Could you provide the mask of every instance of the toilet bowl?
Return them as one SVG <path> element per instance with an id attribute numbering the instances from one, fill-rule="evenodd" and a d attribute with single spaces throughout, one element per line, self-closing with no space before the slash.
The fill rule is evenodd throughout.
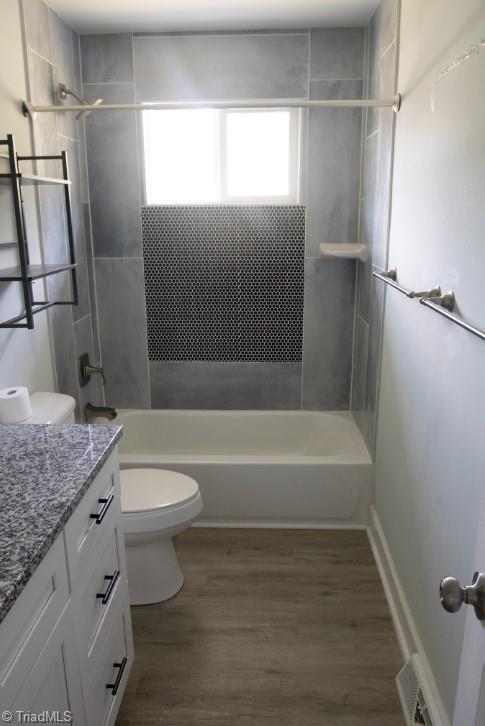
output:
<path id="1" fill-rule="evenodd" d="M 184 580 L 173 544 L 172 538 L 189 527 L 202 510 L 202 499 L 197 482 L 186 475 L 167 470 L 143 468 L 121 470 L 121 498 L 127 558 L 130 604 L 135 605 L 158 603 L 173 597 L 182 588 Z"/>

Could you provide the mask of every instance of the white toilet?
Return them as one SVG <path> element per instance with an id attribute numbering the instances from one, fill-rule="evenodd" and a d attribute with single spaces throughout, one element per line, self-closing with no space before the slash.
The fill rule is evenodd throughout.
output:
<path id="1" fill-rule="evenodd" d="M 36 392 L 31 395 L 32 417 L 22 422 L 24 424 L 55 424 L 59 425 L 66 424 L 74 424 L 75 399 L 70 396 L 63 394 L 48 392 Z"/>
<path id="2" fill-rule="evenodd" d="M 129 469 L 121 471 L 121 495 L 127 556 L 130 604 L 148 604 L 160 602 L 174 596 L 183 586 L 183 575 L 180 569 L 172 541 L 173 537 L 188 528 L 203 509 L 202 499 L 197 482 L 189 477 L 175 472 L 157 469 Z M 38 392 L 31 395 L 32 417 L 22 422 L 26 424 L 74 424 L 75 401 L 71 396 L 48 392 Z"/>
<path id="3" fill-rule="evenodd" d="M 121 495 L 127 557 L 130 604 L 135 605 L 157 603 L 173 597 L 182 587 L 184 580 L 177 558 L 172 538 L 189 527 L 202 510 L 202 499 L 197 482 L 188 476 L 176 472 L 158 469 L 141 468 L 121 470 Z"/>

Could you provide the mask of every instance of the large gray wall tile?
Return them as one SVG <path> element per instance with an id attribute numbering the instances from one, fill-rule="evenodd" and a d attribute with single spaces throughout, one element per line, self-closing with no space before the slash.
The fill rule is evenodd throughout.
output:
<path id="1" fill-rule="evenodd" d="M 150 361 L 151 398 L 152 408 L 237 409 L 274 409 L 287 410 L 300 408 L 301 363 L 245 362 Z"/>
<path id="2" fill-rule="evenodd" d="M 310 109 L 309 118 L 308 142 L 307 221 L 307 233 L 306 252 L 308 256 L 317 256 L 320 242 L 356 242 L 358 230 L 362 111 L 347 108 Z M 310 83 L 312 98 L 339 98 L 360 97 L 362 92 L 362 81 L 343 81 L 339 82 Z"/>
<path id="3" fill-rule="evenodd" d="M 52 50 L 49 23 L 49 11 L 43 0 L 22 0 L 23 13 L 25 30 L 25 38 L 27 46 L 32 49 L 46 60 L 52 62 Z"/>
<path id="4" fill-rule="evenodd" d="M 363 90 L 363 80 L 312 80 L 310 83 L 310 99 L 314 100 L 337 99 L 358 99 L 362 98 Z"/>
<path id="5" fill-rule="evenodd" d="M 53 12 L 49 10 L 49 15 L 54 61 L 53 69 L 54 91 L 56 103 L 71 103 L 76 101 L 71 97 L 64 102 L 60 100 L 58 93 L 59 83 L 63 83 L 79 95 L 81 91 L 78 81 L 78 74 L 75 66 L 79 64 L 79 57 L 77 53 L 77 37 L 69 27 Z M 78 133 L 82 128 L 82 124 L 75 119 L 75 115 L 71 113 L 58 113 L 57 120 L 59 133 L 72 139 L 76 139 Z"/>
<path id="6" fill-rule="evenodd" d="M 135 78 L 137 98 L 141 100 L 176 99 L 275 97 L 306 97 L 308 90 L 308 35 L 304 33 L 281 34 L 235 34 L 175 36 L 156 36 L 134 37 Z"/>
<path id="7" fill-rule="evenodd" d="M 81 36 L 82 68 L 82 83 L 129 82 L 133 82 L 132 34 L 102 34 L 100 35 L 89 35 Z"/>
<path id="8" fill-rule="evenodd" d="M 302 405 L 304 409 L 315 409 L 344 410 L 349 408 L 351 375 L 355 284 L 355 263 L 351 260 L 335 260 L 307 258 L 305 262 L 305 296 Z"/>
<path id="9" fill-rule="evenodd" d="M 311 29 L 310 34 L 310 79 L 363 79 L 364 48 L 364 30 L 360 28 L 324 28 L 322 29 Z"/>
<path id="10" fill-rule="evenodd" d="M 39 213 L 43 245 L 44 261 L 47 263 L 63 263 L 68 261 L 68 245 L 66 241 L 65 207 L 64 190 L 56 186 L 40 186 L 38 189 L 39 207 Z"/>
<path id="11" fill-rule="evenodd" d="M 118 407 L 150 408 L 145 302 L 144 293 L 143 260 L 139 258 L 105 258 L 95 260 L 96 285 L 100 330 L 102 359 L 107 381 L 105 389 L 106 404 Z"/>
<path id="12" fill-rule="evenodd" d="M 53 72 L 52 65 L 28 48 L 27 56 L 29 99 L 32 103 L 39 105 L 50 105 L 55 102 Z M 55 114 L 39 114 L 33 126 L 35 149 L 37 155 L 50 155 L 60 153 L 60 142 L 57 135 L 57 122 Z M 37 163 L 37 172 L 49 176 L 55 176 L 59 174 L 59 163 L 55 161 L 42 161 Z"/>
<path id="13" fill-rule="evenodd" d="M 86 121 L 86 135 L 89 185 L 93 233 L 94 253 L 96 257 L 116 257 L 141 256 L 141 234 L 139 160 L 139 152 L 137 140 L 136 114 L 129 111 L 112 111 L 108 113 L 92 113 Z M 117 85 L 85 85 L 85 93 L 93 97 L 101 97 L 107 102 L 130 102 L 134 100 L 134 91 L 133 84 L 121 84 Z"/>

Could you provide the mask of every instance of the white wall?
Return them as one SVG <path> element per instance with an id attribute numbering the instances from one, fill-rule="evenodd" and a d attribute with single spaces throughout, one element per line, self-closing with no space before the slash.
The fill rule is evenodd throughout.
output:
<path id="1" fill-rule="evenodd" d="M 27 98 L 26 80 L 19 0 L 2 0 L 0 35 L 0 137 L 5 138 L 8 132 L 14 134 L 18 152 L 22 154 L 32 153 L 30 122 L 24 118 L 20 110 L 20 99 Z M 0 387 L 15 385 L 26 385 L 32 390 L 54 390 L 54 375 L 49 337 L 47 313 L 40 313 L 35 319 L 35 330 L 0 330 Z M 12 215 L 11 191 L 3 185 L 0 189 L 0 267 L 16 264 L 18 259 L 15 246 L 2 247 L 1 243 L 16 238 Z M 40 262 L 40 252 L 35 192 L 30 191 L 25 195 L 31 262 Z M 21 285 L 0 283 L 0 316 L 2 321 L 20 312 L 22 308 L 22 302 L 18 292 Z M 6 161 L 0 160 L 3 171 Z M 0 147 L 0 153 L 5 153 L 5 147 Z M 41 298 L 40 288 L 37 294 Z"/>
<path id="2" fill-rule="evenodd" d="M 438 594 L 439 579 L 448 574 L 470 583 L 479 498 L 485 487 L 485 344 L 433 312 L 391 289 L 387 290 L 376 464 L 376 507 L 446 708 L 451 716 L 454 704 L 465 612 L 450 616 L 441 609 Z M 404 93 L 403 106 L 397 118 L 389 265 L 396 265 L 400 282 L 408 288 L 423 289 L 436 283 L 455 290 L 461 315 L 485 330 L 485 223 L 485 48 L 448 74 L 436 89 L 436 107 L 432 109 L 433 82 L 440 70 L 468 46 L 485 38 L 485 9 L 482 0 L 403 0 L 402 9 L 398 90 Z"/>

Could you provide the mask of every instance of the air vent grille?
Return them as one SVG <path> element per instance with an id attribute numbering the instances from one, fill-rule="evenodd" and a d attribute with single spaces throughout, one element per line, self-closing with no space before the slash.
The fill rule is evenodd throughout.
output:
<path id="1" fill-rule="evenodd" d="M 420 680 L 418 661 L 418 656 L 414 654 L 401 670 L 396 679 L 397 687 L 401 702 L 408 726 L 435 726 L 430 713 Z"/>

